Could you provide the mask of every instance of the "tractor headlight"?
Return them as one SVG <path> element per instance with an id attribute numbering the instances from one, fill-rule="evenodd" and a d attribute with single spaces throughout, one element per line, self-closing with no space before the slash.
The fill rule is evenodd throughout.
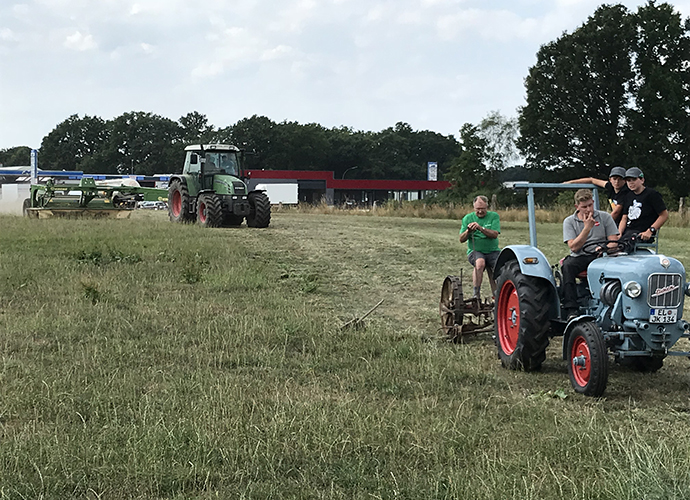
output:
<path id="1" fill-rule="evenodd" d="M 642 291 L 642 287 L 639 283 L 632 281 L 625 283 L 624 287 L 625 293 L 631 298 L 636 298 L 640 296 Z"/>

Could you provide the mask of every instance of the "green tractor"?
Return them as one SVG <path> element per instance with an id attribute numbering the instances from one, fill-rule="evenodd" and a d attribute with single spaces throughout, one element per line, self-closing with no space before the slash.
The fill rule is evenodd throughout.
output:
<path id="1" fill-rule="evenodd" d="M 225 227 L 240 226 L 245 218 L 249 227 L 264 228 L 270 225 L 271 209 L 268 197 L 263 190 L 255 190 L 250 192 L 242 178 L 241 162 L 243 155 L 240 149 L 231 145 L 214 144 L 210 145 L 192 145 L 185 148 L 186 156 L 182 174 L 170 176 L 168 195 L 169 217 L 172 222 L 188 223 L 196 221 L 204 227 Z"/>

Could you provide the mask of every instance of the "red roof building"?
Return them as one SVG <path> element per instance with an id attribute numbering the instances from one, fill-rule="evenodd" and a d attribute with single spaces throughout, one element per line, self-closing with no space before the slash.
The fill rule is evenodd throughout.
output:
<path id="1" fill-rule="evenodd" d="M 338 205 L 353 204 L 363 206 L 368 206 L 390 200 L 412 200 L 423 199 L 433 193 L 450 188 L 451 184 L 447 181 L 387 180 L 341 179 L 335 179 L 333 171 L 275 170 L 248 170 L 249 184 L 250 189 L 262 188 L 267 190 L 271 203 L 278 203 L 283 201 L 271 197 L 271 186 L 290 186 L 297 191 L 298 203 L 319 203 L 324 202 L 329 205 Z"/>

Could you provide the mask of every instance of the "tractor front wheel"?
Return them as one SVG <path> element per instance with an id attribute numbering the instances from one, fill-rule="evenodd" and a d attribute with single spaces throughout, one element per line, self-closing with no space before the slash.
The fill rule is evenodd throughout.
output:
<path id="1" fill-rule="evenodd" d="M 253 192 L 248 195 L 248 199 L 250 206 L 250 213 L 246 218 L 248 227 L 263 228 L 269 227 L 271 215 L 271 208 L 268 196 L 262 192 Z"/>
<path id="2" fill-rule="evenodd" d="M 516 261 L 509 261 L 501 271 L 497 284 L 497 298 L 495 308 L 495 340 L 502 365 L 510 369 L 521 369 L 532 371 L 540 368 L 545 358 L 545 352 L 549 342 L 548 334 L 550 326 L 549 315 L 550 289 L 536 278 L 524 275 Z"/>
<path id="3" fill-rule="evenodd" d="M 197 209 L 197 222 L 203 227 L 221 227 L 223 220 L 223 216 L 221 202 L 217 195 L 207 193 L 199 195 Z"/>
<path id="4" fill-rule="evenodd" d="M 190 198 L 187 186 L 179 180 L 175 179 L 170 184 L 168 192 L 168 197 L 169 217 L 172 222 L 177 222 L 181 223 L 190 222 L 193 220 L 190 208 Z"/>
<path id="5" fill-rule="evenodd" d="M 576 392 L 588 396 L 597 397 L 602 395 L 607 385 L 608 373 L 608 359 L 606 345 L 598 327 L 594 322 L 581 322 L 574 327 L 568 338 L 569 365 L 568 370 L 571 383 Z"/>

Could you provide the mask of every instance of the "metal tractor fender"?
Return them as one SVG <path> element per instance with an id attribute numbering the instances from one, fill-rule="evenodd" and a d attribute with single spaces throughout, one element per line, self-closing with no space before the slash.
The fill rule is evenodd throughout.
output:
<path id="1" fill-rule="evenodd" d="M 170 176 L 168 181 L 169 185 L 172 181 L 177 180 L 181 182 L 182 184 L 187 185 L 187 180 L 185 176 L 186 175 L 176 174 Z"/>
<path id="2" fill-rule="evenodd" d="M 551 298 L 550 311 L 551 319 L 558 318 L 560 307 L 556 284 L 551 268 L 545 255 L 536 247 L 529 245 L 511 245 L 502 249 L 494 269 L 494 276 L 497 279 L 506 263 L 514 260 L 519 264 L 522 274 L 540 279 L 543 283 L 543 286 L 550 288 L 552 293 L 548 294 Z"/>

